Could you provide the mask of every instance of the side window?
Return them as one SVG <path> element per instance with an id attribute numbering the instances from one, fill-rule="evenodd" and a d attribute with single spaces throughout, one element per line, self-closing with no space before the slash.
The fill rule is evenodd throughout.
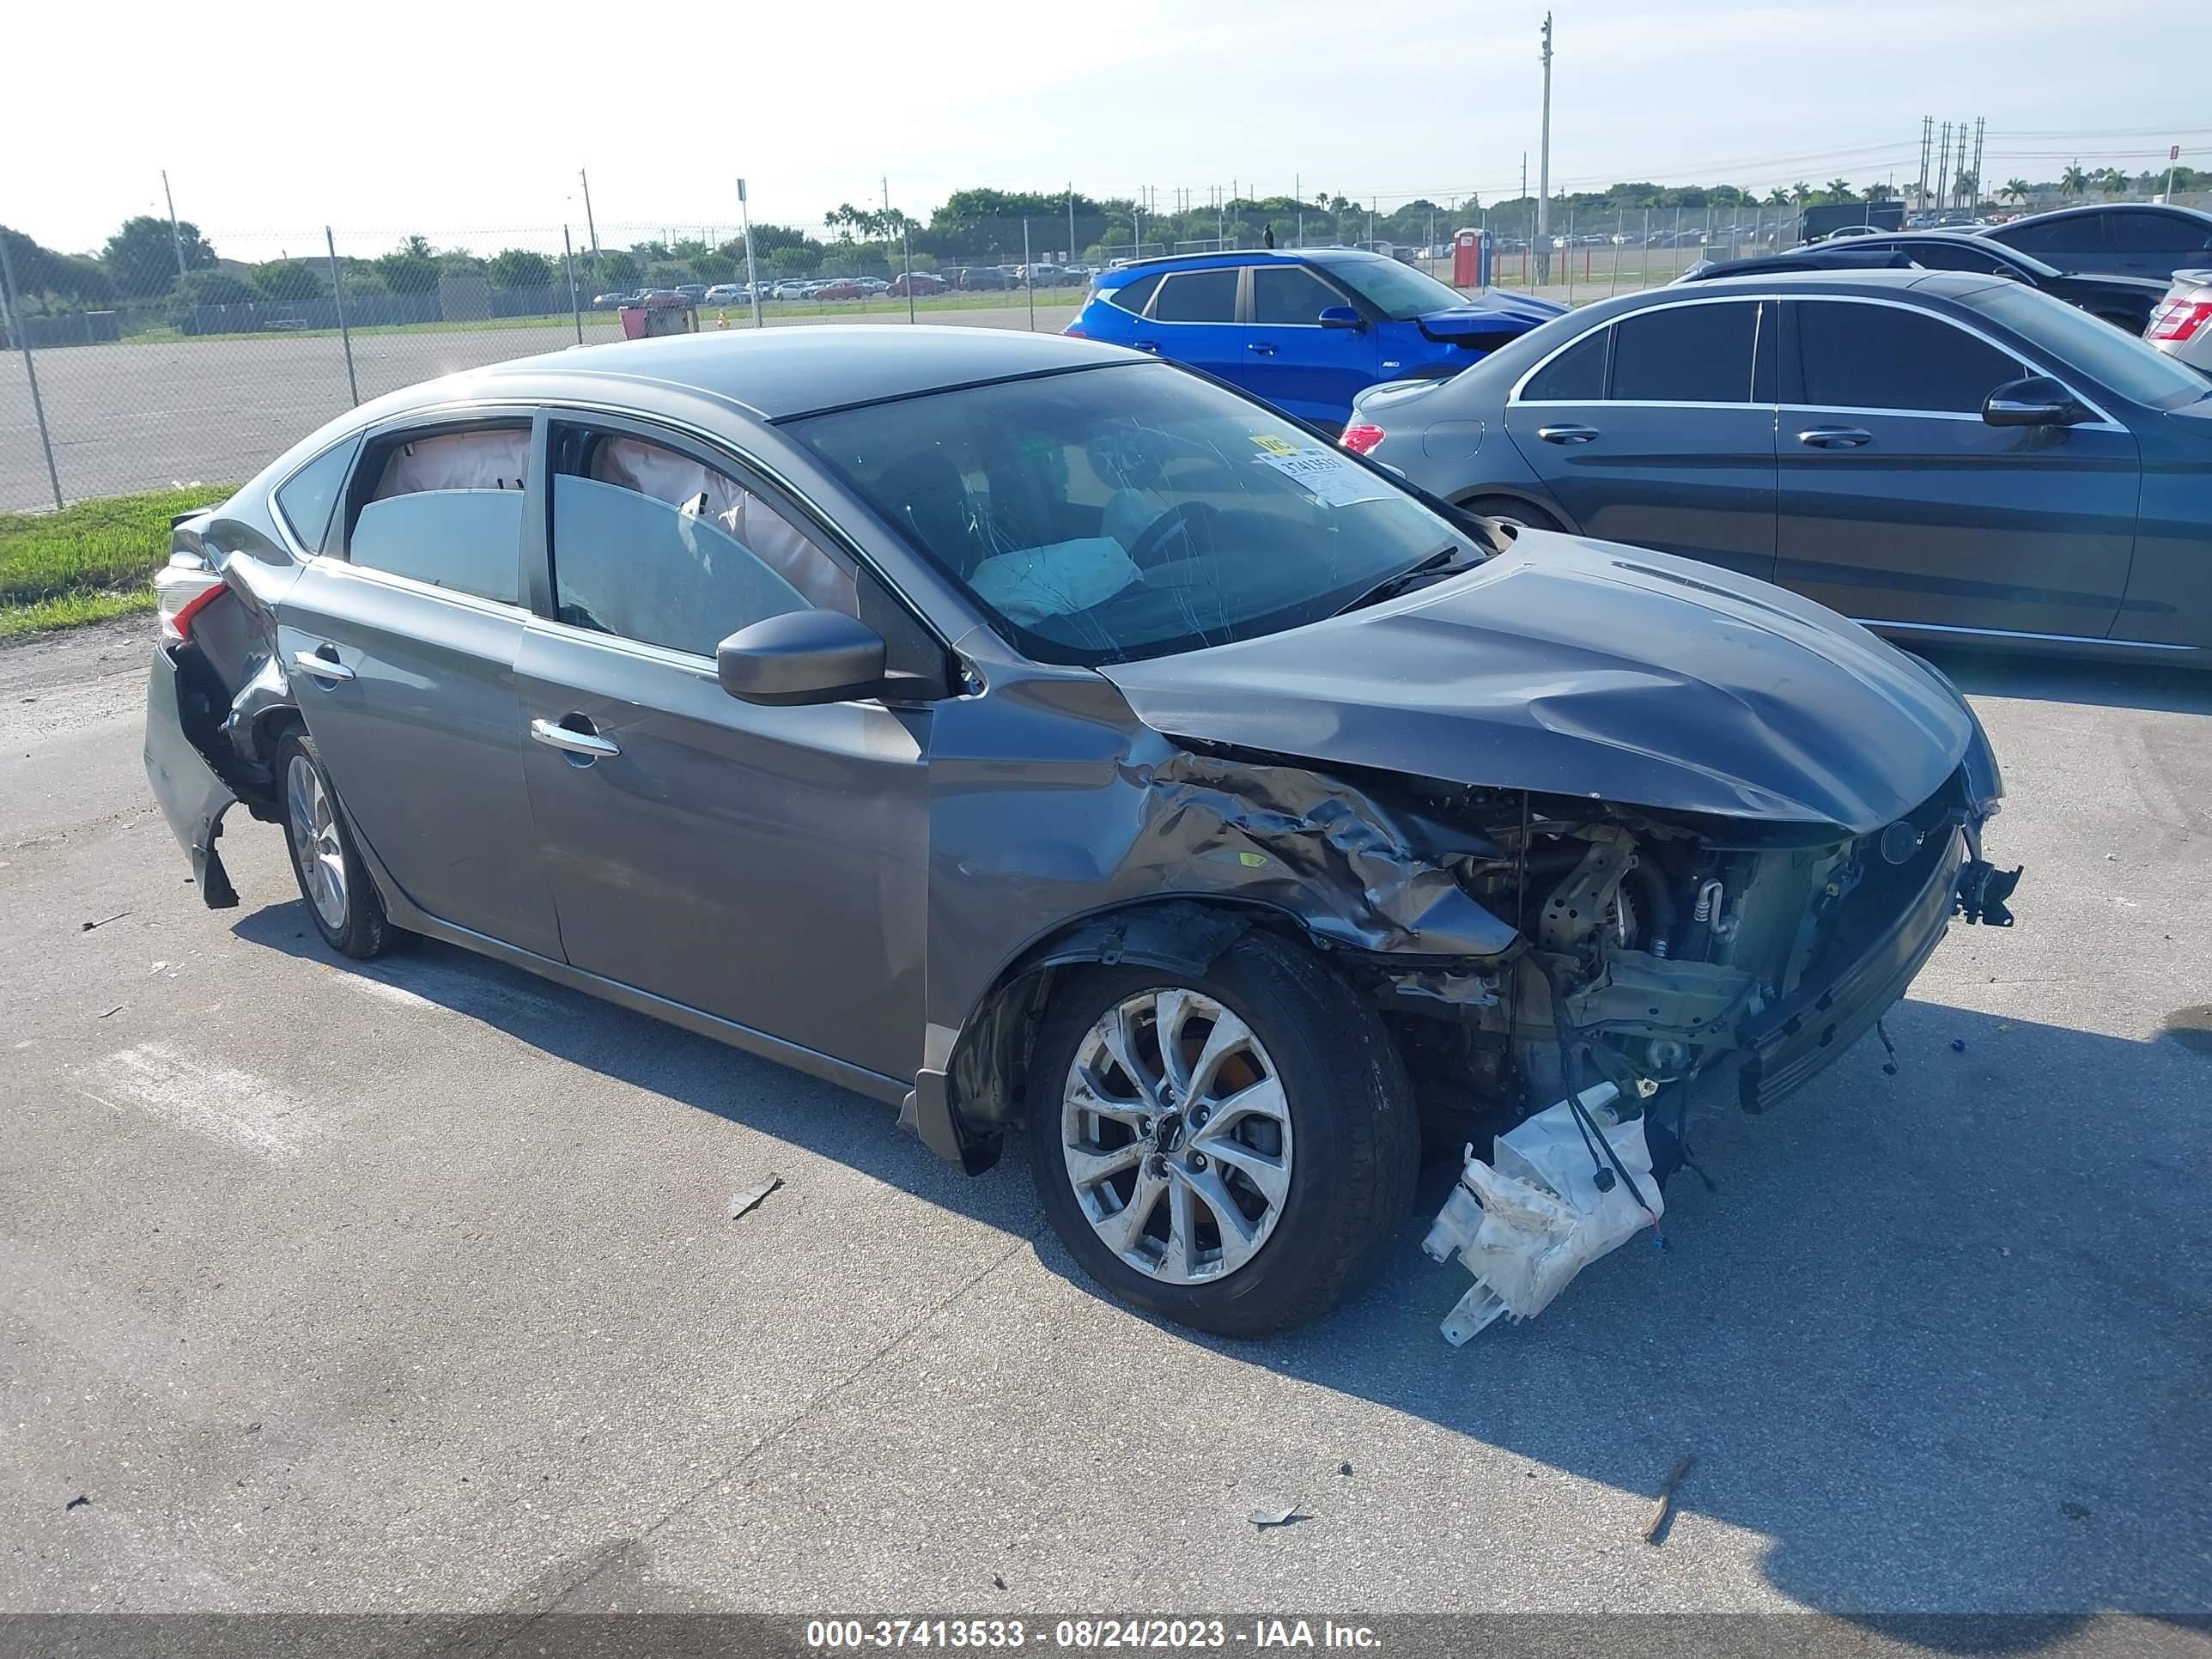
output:
<path id="1" fill-rule="evenodd" d="M 530 436 L 527 428 L 515 426 L 439 434 L 393 445 L 369 461 L 378 480 L 356 520 L 346 547 L 353 564 L 508 605 L 520 605 L 520 545 Z"/>
<path id="2" fill-rule="evenodd" d="M 358 437 L 347 439 L 295 471 L 275 492 L 276 506 L 296 540 L 310 554 L 323 551 L 336 506 L 359 445 Z"/>
<path id="3" fill-rule="evenodd" d="M 1103 290 L 1103 295 L 1109 302 L 1131 313 L 1141 315 L 1146 305 L 1160 282 L 1160 274 L 1153 273 L 1118 287 Z"/>
<path id="4" fill-rule="evenodd" d="M 1522 393 L 1522 401 L 1594 402 L 1603 398 L 1611 329 L 1598 329 L 1555 356 L 1529 380 Z"/>
<path id="5" fill-rule="evenodd" d="M 1615 400 L 1682 403 L 1746 403 L 1751 399 L 1759 307 L 1756 301 L 1669 306 L 1624 317 L 1613 325 L 1610 397 Z"/>
<path id="6" fill-rule="evenodd" d="M 1152 311 L 1154 320 L 1201 323 L 1228 323 L 1235 321 L 1239 271 L 1234 268 L 1173 273 L 1164 277 Z"/>
<path id="7" fill-rule="evenodd" d="M 857 615 L 854 580 L 849 569 L 754 493 L 724 474 L 666 447 L 629 437 L 562 430 L 556 453 L 580 458 L 580 465 L 556 469 L 553 482 L 552 556 L 555 602 L 559 620 L 572 625 L 708 657 L 729 634 L 768 617 L 809 608 L 830 608 Z"/>
<path id="8" fill-rule="evenodd" d="M 2001 239 L 2015 248 L 2039 255 L 2052 252 L 2081 252 L 2101 250 L 2106 245 L 2106 216 L 2095 214 L 2083 214 L 2007 231 Z"/>
<path id="9" fill-rule="evenodd" d="M 1795 307 L 1803 404 L 1816 407 L 1978 414 L 1990 391 L 2024 372 L 2015 359 L 1963 330 L 1929 313 L 1895 306 L 1805 301 Z"/>
<path id="10" fill-rule="evenodd" d="M 1916 244 L 1908 242 L 1899 245 L 1923 269 L 1990 274 L 2009 270 L 2011 267 L 1999 258 L 1979 250 L 1955 244 L 1933 241 Z"/>
<path id="11" fill-rule="evenodd" d="M 1317 326 L 1317 315 L 1322 309 L 1346 303 L 1340 295 L 1306 270 L 1297 265 L 1256 265 L 1253 271 L 1253 323 L 1260 325 L 1300 325 Z"/>
<path id="12" fill-rule="evenodd" d="M 2137 211 L 2109 215 L 2110 246 L 2118 252 L 2169 254 L 2179 258 L 2205 251 L 2212 243 L 2203 227 L 2179 215 Z"/>

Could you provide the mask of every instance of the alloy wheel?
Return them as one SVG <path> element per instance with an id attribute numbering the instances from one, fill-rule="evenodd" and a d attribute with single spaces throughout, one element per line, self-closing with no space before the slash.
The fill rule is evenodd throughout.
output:
<path id="1" fill-rule="evenodd" d="M 331 799 L 318 770 L 304 754 L 294 753 L 287 769 L 288 817 L 293 854 L 311 902 L 325 925 L 333 932 L 342 932 L 346 926 L 348 899 L 344 861 Z"/>
<path id="2" fill-rule="evenodd" d="M 1246 1267 L 1269 1241 L 1288 1197 L 1293 1149 L 1291 1113 L 1277 1068 L 1247 1024 L 1217 1000 L 1189 988 L 1165 988 L 1144 991 L 1105 1011 L 1080 1043 L 1063 1088 L 1061 1151 L 1081 1208 L 1099 1237 L 1127 1265 L 1164 1284 L 1189 1285 L 1215 1282 Z"/>

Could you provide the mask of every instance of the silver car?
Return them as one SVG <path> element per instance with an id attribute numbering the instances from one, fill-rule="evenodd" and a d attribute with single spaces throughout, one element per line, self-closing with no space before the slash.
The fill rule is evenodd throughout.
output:
<path id="1" fill-rule="evenodd" d="M 2144 336 L 2157 349 L 2199 371 L 2212 376 L 2212 268 L 2178 270 L 2165 297 L 2154 310 Z"/>

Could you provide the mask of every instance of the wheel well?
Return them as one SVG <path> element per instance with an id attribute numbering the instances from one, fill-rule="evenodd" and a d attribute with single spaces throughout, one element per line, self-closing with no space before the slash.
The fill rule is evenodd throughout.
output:
<path id="1" fill-rule="evenodd" d="M 1310 936 L 1292 915 L 1257 903 L 1178 898 L 1145 900 L 1067 921 L 1024 950 L 1000 973 L 963 1024 L 946 1066 L 950 1099 L 963 1122 L 981 1133 L 995 1134 L 1022 1116 L 1024 1080 L 1039 1025 L 1056 986 L 1067 973 L 1088 964 L 1131 963 L 1200 975 L 1241 935 L 1258 927 L 1310 945 Z"/>
<path id="2" fill-rule="evenodd" d="M 1511 516 L 1516 514 L 1523 515 L 1522 523 L 1539 519 L 1542 522 L 1531 524 L 1532 528 L 1566 527 L 1565 519 L 1550 506 L 1512 491 L 1490 489 L 1478 491 L 1453 503 L 1462 509 L 1485 516 Z"/>

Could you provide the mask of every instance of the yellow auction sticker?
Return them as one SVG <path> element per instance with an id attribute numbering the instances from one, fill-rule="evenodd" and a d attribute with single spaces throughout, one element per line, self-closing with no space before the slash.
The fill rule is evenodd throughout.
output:
<path id="1" fill-rule="evenodd" d="M 1300 453 L 1296 446 L 1279 436 L 1272 434 L 1254 434 L 1251 441 L 1264 451 L 1275 455 L 1291 455 Z"/>

